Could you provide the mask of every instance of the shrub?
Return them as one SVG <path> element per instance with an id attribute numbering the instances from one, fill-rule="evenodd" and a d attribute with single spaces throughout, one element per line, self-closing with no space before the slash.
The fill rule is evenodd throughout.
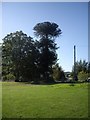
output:
<path id="1" fill-rule="evenodd" d="M 88 78 L 88 73 L 83 72 L 85 71 L 80 71 L 82 72 L 79 72 L 78 77 L 78 81 L 83 82 Z"/>
<path id="2" fill-rule="evenodd" d="M 15 76 L 12 74 L 10 73 L 4 76 L 3 77 L 3 81 L 8 80 L 15 80 Z"/>

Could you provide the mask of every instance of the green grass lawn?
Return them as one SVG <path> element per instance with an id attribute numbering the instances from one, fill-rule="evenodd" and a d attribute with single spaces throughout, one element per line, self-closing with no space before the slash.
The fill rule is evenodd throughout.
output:
<path id="1" fill-rule="evenodd" d="M 76 84 L 73 86 L 72 86 L 69 84 L 65 84 L 47 85 L 32 85 L 23 83 L 7 82 L 3 82 L 2 87 L 2 114 L 3 118 L 83 118 L 88 117 L 88 89 L 87 84 L 83 83 L 84 84 Z"/>
<path id="2" fill-rule="evenodd" d="M 2 116 L 2 84 L 0 80 L 0 120 L 1 120 Z"/>

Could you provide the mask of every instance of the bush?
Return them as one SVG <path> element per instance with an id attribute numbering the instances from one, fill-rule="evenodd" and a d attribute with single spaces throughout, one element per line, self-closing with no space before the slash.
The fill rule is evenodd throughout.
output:
<path id="1" fill-rule="evenodd" d="M 14 75 L 10 73 L 11 74 L 8 74 L 4 76 L 3 77 L 3 81 L 8 80 L 15 80 L 15 76 Z"/>
<path id="2" fill-rule="evenodd" d="M 78 81 L 83 82 L 88 78 L 88 73 L 83 72 L 85 71 L 80 71 L 82 72 L 79 72 L 78 77 Z"/>

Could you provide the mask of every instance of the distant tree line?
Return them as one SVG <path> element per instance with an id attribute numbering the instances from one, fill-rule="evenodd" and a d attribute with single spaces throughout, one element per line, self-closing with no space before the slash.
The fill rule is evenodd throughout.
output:
<path id="1" fill-rule="evenodd" d="M 38 83 L 39 81 L 50 82 L 54 82 L 54 81 L 53 73 L 55 72 L 53 66 L 56 65 L 57 61 L 57 55 L 56 51 L 58 48 L 56 42 L 55 44 L 55 39 L 62 33 L 60 28 L 59 27 L 56 23 L 46 22 L 42 22 L 44 23 L 40 23 L 36 24 L 34 28 L 33 27 L 34 33 L 38 40 L 35 40 L 31 37 L 21 31 L 17 31 L 9 34 L 3 38 L 2 51 L 2 74 L 3 80 L 14 80 L 18 82 L 19 81 L 34 81 L 34 83 Z M 60 72 L 60 69 L 59 70 Z"/>
<path id="2" fill-rule="evenodd" d="M 81 61 L 77 61 L 75 67 L 76 65 L 76 74 L 78 78 L 78 81 L 82 82 L 87 80 L 88 78 L 89 76 L 90 78 L 90 62 L 88 62 L 85 60 L 79 60 Z M 73 78 L 74 72 L 74 65 L 72 69 L 71 75 Z"/>

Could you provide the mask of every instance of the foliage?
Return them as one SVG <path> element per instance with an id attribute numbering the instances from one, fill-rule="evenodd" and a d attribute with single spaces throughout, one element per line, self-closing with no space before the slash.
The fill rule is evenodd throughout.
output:
<path id="1" fill-rule="evenodd" d="M 44 22 L 42 23 L 38 23 L 34 28 L 34 32 L 36 36 L 42 38 L 42 37 L 45 38 L 47 37 L 49 39 L 57 37 L 61 34 L 61 29 L 57 28 L 60 27 L 55 23 L 48 22 Z"/>
<path id="2" fill-rule="evenodd" d="M 15 76 L 12 74 L 10 73 L 8 74 L 4 76 L 3 75 L 3 80 L 6 81 L 6 80 L 10 81 L 14 81 L 15 80 Z"/>
<path id="3" fill-rule="evenodd" d="M 43 76 L 43 80 L 44 78 L 48 83 L 50 79 L 51 82 L 52 70 L 52 65 L 53 65 L 57 62 L 57 58 L 56 49 L 57 49 L 55 41 L 54 41 L 56 37 L 57 37 L 61 34 L 61 30 L 59 29 L 57 24 L 56 23 L 44 22 L 43 23 L 39 23 L 34 27 L 34 31 L 36 32 L 34 32 L 37 37 L 39 37 L 39 48 L 38 46 L 40 53 L 40 64 L 39 62 L 40 67 L 39 65 L 41 75 Z"/>
<path id="4" fill-rule="evenodd" d="M 86 81 L 88 77 L 88 73 L 85 73 L 84 71 L 80 71 L 82 72 L 79 72 L 78 76 L 78 80 L 81 82 L 85 81 L 85 79 Z"/>
<path id="5" fill-rule="evenodd" d="M 77 61 L 76 64 L 76 72 L 77 74 L 82 71 L 87 72 L 88 72 L 88 61 L 87 63 L 84 59 L 83 61 L 81 60 L 79 61 Z M 74 72 L 74 67 L 73 65 L 72 72 Z"/>
<path id="6" fill-rule="evenodd" d="M 2 47 L 2 56 L 3 66 L 2 68 L 3 72 L 3 76 L 8 75 L 9 73 L 13 74 L 16 78 L 15 78 L 18 82 L 20 78 L 27 79 L 31 80 L 33 75 L 35 78 L 35 68 L 37 64 L 37 53 L 36 49 L 34 45 L 34 42 L 30 36 L 29 37 L 21 31 L 16 31 L 15 33 L 11 33 L 6 36 L 3 40 L 4 41 Z"/>
<path id="7" fill-rule="evenodd" d="M 55 80 L 59 81 L 64 82 L 66 78 L 65 77 L 64 70 L 63 72 L 62 68 L 57 64 L 53 66 L 53 76 L 54 80 Z"/>
<path id="8" fill-rule="evenodd" d="M 79 81 L 85 81 L 87 78 L 90 72 L 90 63 L 85 61 L 84 59 L 83 61 L 81 60 L 79 61 L 77 61 L 76 64 L 76 73 L 79 80 Z M 74 74 L 74 66 L 73 66 L 71 75 L 73 76 Z M 81 79 L 82 79 L 83 80 L 81 80 Z"/>
<path id="9" fill-rule="evenodd" d="M 90 71 L 88 74 L 88 77 L 90 77 Z"/>
<path id="10" fill-rule="evenodd" d="M 90 62 L 88 62 L 88 73 L 90 73 Z"/>
<path id="11" fill-rule="evenodd" d="M 34 27 L 35 35 L 39 37 L 41 39 L 38 41 L 34 41 L 31 37 L 26 35 L 26 34 L 21 31 L 17 31 L 9 34 L 3 38 L 2 51 L 2 62 L 3 60 L 2 67 L 2 71 L 3 79 L 6 79 L 10 77 L 10 75 L 11 73 L 14 77 L 15 75 L 15 81 L 33 81 L 37 82 L 42 79 L 48 82 L 52 80 L 52 65 L 53 65 L 57 62 L 57 58 L 56 49 L 58 49 L 55 42 L 55 38 L 59 36 L 61 33 L 61 31 L 56 23 L 45 22 L 43 23 L 39 23 Z"/>

